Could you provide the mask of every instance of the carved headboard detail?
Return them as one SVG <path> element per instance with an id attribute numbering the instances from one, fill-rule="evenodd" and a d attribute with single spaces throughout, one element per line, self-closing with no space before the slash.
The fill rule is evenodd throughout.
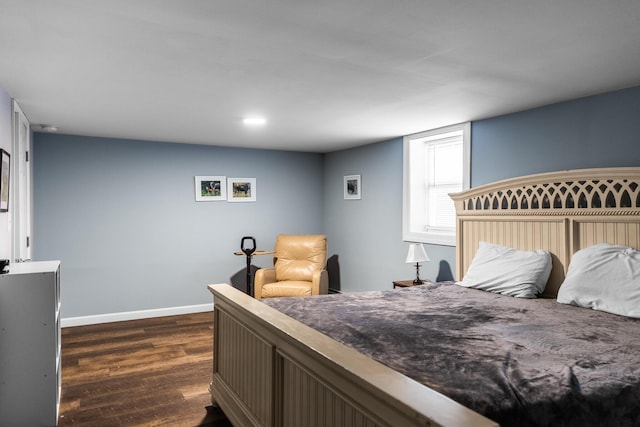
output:
<path id="1" fill-rule="evenodd" d="M 481 240 L 526 250 L 545 249 L 551 252 L 554 263 L 552 274 L 544 294 L 549 297 L 554 297 L 565 276 L 571 256 L 577 250 L 598 243 L 620 244 L 640 248 L 640 168 L 600 168 L 546 173 L 504 180 L 451 195 L 456 207 L 457 220 L 456 255 L 456 278 L 461 279 L 466 271 Z"/>

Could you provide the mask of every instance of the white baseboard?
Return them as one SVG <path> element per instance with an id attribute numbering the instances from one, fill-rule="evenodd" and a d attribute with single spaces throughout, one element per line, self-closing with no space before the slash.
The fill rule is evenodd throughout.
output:
<path id="1" fill-rule="evenodd" d="M 63 318 L 61 320 L 61 327 L 71 327 L 113 322 L 167 316 L 204 312 L 213 310 L 213 302 L 207 304 L 173 307 L 126 312 L 113 313 L 97 315 Z"/>

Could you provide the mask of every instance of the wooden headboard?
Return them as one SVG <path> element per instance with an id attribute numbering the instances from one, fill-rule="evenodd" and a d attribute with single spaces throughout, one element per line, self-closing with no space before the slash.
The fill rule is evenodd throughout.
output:
<path id="1" fill-rule="evenodd" d="M 578 250 L 599 243 L 608 243 L 640 248 L 640 168 L 608 168 L 575 170 L 538 174 L 505 180 L 477 187 L 464 192 L 451 194 L 455 204 L 457 217 L 456 250 L 456 279 L 462 279 L 476 253 L 480 240 L 525 250 L 546 249 L 552 254 L 553 269 L 543 296 L 555 297 L 564 278 L 572 255 Z"/>

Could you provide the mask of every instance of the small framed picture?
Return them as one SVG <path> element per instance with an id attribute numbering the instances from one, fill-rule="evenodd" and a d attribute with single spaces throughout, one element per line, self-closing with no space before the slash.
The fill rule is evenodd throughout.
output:
<path id="1" fill-rule="evenodd" d="M 227 195 L 226 176 L 195 176 L 195 201 L 223 201 L 227 199 Z"/>
<path id="2" fill-rule="evenodd" d="M 361 183 L 361 175 L 348 175 L 344 177 L 344 199 L 349 200 L 357 200 L 361 199 L 362 190 Z"/>
<path id="3" fill-rule="evenodd" d="M 228 202 L 255 202 L 257 193 L 256 180 L 255 178 L 228 178 L 227 182 Z"/>
<path id="4" fill-rule="evenodd" d="M 0 150 L 0 212 L 8 212 L 9 200 L 9 190 L 10 168 L 10 154 L 4 150 Z"/>

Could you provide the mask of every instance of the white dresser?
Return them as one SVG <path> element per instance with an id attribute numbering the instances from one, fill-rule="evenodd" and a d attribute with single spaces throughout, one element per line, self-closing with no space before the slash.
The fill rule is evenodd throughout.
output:
<path id="1" fill-rule="evenodd" d="M 41 426 L 57 426 L 60 397 L 61 375 L 60 309 L 60 261 L 46 261 L 11 264 L 8 273 L 0 274 L 0 427 Z"/>

